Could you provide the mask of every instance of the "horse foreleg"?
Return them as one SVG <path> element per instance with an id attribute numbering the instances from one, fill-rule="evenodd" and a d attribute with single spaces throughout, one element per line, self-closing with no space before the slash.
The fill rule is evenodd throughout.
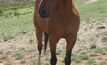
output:
<path id="1" fill-rule="evenodd" d="M 66 49 L 66 54 L 65 61 L 65 65 L 70 65 L 71 63 L 71 56 L 73 47 L 74 47 L 77 36 L 76 35 L 72 36 L 70 35 L 66 37 L 67 44 Z"/>
<path id="2" fill-rule="evenodd" d="M 51 57 L 50 61 L 51 65 L 56 65 L 57 61 L 56 52 L 56 45 L 59 40 L 59 38 L 55 37 L 50 35 L 49 37 L 50 49 L 51 53 Z"/>
<path id="3" fill-rule="evenodd" d="M 43 45 L 42 44 L 42 31 L 37 28 L 36 31 L 36 35 L 38 43 L 37 47 L 38 49 L 39 54 L 38 59 L 38 65 L 41 65 L 41 53 Z"/>

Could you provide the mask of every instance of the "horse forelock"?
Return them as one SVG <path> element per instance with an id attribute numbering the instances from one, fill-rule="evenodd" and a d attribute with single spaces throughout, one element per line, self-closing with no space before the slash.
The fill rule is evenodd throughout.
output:
<path id="1" fill-rule="evenodd" d="M 41 17 L 46 18 L 50 16 L 50 11 L 49 4 L 49 0 L 41 0 L 39 6 L 39 13 Z"/>

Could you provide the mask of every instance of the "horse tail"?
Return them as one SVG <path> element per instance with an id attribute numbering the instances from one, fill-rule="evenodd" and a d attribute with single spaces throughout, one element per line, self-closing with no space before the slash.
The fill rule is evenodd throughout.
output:
<path id="1" fill-rule="evenodd" d="M 44 32 L 44 38 L 45 36 L 44 41 L 44 53 L 46 53 L 47 45 L 49 36 L 47 32 Z"/>

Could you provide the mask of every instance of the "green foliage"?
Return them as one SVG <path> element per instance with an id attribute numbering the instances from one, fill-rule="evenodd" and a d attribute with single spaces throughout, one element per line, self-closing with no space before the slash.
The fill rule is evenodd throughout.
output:
<path id="1" fill-rule="evenodd" d="M 88 60 L 89 58 L 88 54 L 84 53 L 80 53 L 79 58 L 82 60 Z"/>
<path id="2" fill-rule="evenodd" d="M 73 55 L 71 57 L 72 61 L 74 61 L 76 63 L 80 63 L 82 61 L 77 57 L 79 56 Z"/>
<path id="3" fill-rule="evenodd" d="M 93 59 L 89 59 L 86 63 L 86 65 L 97 65 L 96 61 Z"/>
<path id="4" fill-rule="evenodd" d="M 15 55 L 15 59 L 18 60 L 20 60 L 24 58 L 24 56 L 20 53 L 16 53 Z"/>
<path id="5" fill-rule="evenodd" d="M 96 45 L 95 44 L 91 44 L 90 47 L 90 49 L 95 49 L 96 47 Z"/>
<path id="6" fill-rule="evenodd" d="M 103 53 L 105 51 L 103 49 L 98 47 L 99 48 L 97 48 L 93 51 L 96 53 Z"/>
<path id="7" fill-rule="evenodd" d="M 0 18 L 2 16 L 7 17 L 11 17 L 15 16 L 24 15 L 30 13 L 32 13 L 33 12 L 34 0 L 0 0 Z"/>
<path id="8" fill-rule="evenodd" d="M 30 8 L 23 8 L 12 10 L 12 9 L 4 11 L 0 13 L 0 16 L 3 16 L 7 18 L 8 17 L 12 17 L 16 16 L 23 15 L 31 13 L 33 13 L 33 7 L 28 7 Z"/>

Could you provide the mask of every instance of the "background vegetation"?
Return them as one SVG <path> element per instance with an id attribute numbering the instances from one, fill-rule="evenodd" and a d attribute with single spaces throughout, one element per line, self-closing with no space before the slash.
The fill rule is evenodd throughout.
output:
<path id="1" fill-rule="evenodd" d="M 30 13 L 32 13 L 33 12 L 34 0 L 0 0 L 0 18 L 1 16 L 4 17 L 11 17 L 15 16 L 24 15 Z"/>

